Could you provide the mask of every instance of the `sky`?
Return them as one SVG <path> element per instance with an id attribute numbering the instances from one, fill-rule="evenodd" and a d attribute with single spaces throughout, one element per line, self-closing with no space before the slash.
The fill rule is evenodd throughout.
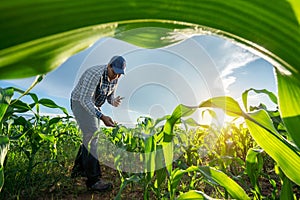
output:
<path id="1" fill-rule="evenodd" d="M 180 42 L 163 48 L 153 49 L 144 49 L 114 38 L 102 38 L 91 47 L 73 56 L 55 70 L 47 74 L 43 81 L 33 88 L 32 92 L 36 93 L 39 98 L 49 98 L 67 109 L 72 114 L 69 103 L 70 94 L 83 71 L 92 66 L 102 64 L 107 64 L 111 57 L 115 55 L 121 55 L 127 60 L 126 74 L 120 78 L 115 95 L 126 97 L 118 108 L 114 108 L 107 103 L 102 108 L 103 113 L 109 115 L 115 120 L 124 124 L 135 123 L 139 116 L 149 116 L 156 118 L 172 113 L 175 107 L 180 103 L 194 106 L 211 97 L 228 95 L 236 99 L 241 105 L 241 98 L 242 92 L 249 88 L 266 89 L 276 93 L 276 86 L 273 73 L 273 67 L 268 62 L 226 39 L 210 35 L 199 35 L 187 39 Z M 35 77 L 23 79 L 11 80 L 0 80 L 0 87 L 14 86 L 26 90 L 31 84 Z M 265 95 L 250 93 L 249 99 L 250 105 L 258 105 L 261 101 L 271 108 L 276 108 Z M 62 113 L 57 109 L 50 109 L 44 108 L 41 112 L 50 113 Z"/>

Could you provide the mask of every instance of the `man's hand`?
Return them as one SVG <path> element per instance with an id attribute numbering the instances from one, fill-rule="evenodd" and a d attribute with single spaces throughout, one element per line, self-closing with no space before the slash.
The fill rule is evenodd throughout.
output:
<path id="1" fill-rule="evenodd" d="M 102 115 L 100 119 L 102 120 L 105 125 L 110 127 L 114 127 L 115 125 L 114 121 L 108 116 Z"/>
<path id="2" fill-rule="evenodd" d="M 112 104 L 114 107 L 118 107 L 121 103 L 121 100 L 125 98 L 123 97 L 117 96 L 119 97 L 114 98 Z"/>

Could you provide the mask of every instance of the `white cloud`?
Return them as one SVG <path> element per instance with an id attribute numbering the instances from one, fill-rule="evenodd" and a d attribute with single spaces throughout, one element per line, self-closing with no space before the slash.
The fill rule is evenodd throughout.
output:
<path id="1" fill-rule="evenodd" d="M 244 66 L 258 59 L 259 57 L 244 49 L 234 44 L 229 41 L 224 41 L 224 42 L 220 44 L 220 50 L 219 54 L 221 52 L 223 53 L 216 56 L 218 57 L 214 57 L 213 55 L 215 61 L 217 66 L 220 70 L 220 77 L 222 80 L 224 87 L 226 93 L 228 93 L 228 87 L 234 83 L 236 79 L 233 74 L 235 70 Z"/>
<path id="2" fill-rule="evenodd" d="M 231 85 L 236 81 L 236 77 L 232 76 L 228 76 L 221 78 L 224 88 L 226 94 L 227 93 L 230 91 L 228 89 L 230 85 Z"/>

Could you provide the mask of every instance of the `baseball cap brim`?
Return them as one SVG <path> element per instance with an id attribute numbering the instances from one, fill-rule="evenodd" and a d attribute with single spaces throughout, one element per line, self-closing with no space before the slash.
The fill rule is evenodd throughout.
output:
<path id="1" fill-rule="evenodd" d="M 124 70 L 114 66 L 112 66 L 113 69 L 116 74 L 125 74 L 125 71 Z"/>

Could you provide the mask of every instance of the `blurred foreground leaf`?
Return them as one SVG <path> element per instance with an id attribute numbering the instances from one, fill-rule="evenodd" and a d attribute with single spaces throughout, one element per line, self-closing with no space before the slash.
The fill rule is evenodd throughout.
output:
<path id="1" fill-rule="evenodd" d="M 291 80 L 287 77 L 283 75 L 279 72 L 277 71 L 276 75 L 277 79 L 278 92 L 279 100 L 279 107 L 281 116 L 291 138 L 300 149 L 300 130 L 299 126 L 300 122 L 300 102 L 299 104 L 300 96 L 300 84 L 299 84 L 295 81 Z"/>
<path id="2" fill-rule="evenodd" d="M 84 2 L 77 0 L 72 1 L 64 0 L 54 2 L 50 0 L 38 1 L 30 0 L 26 1 L 22 0 L 10 1 L 6 0 L 1 2 L 0 11 L 0 79 L 27 77 L 45 73 L 56 68 L 72 55 L 88 47 L 102 37 L 111 36 L 143 47 L 154 48 L 167 45 L 179 41 L 181 37 L 197 34 L 215 34 L 232 39 L 250 48 L 249 50 L 264 57 L 279 69 L 284 71 L 300 83 L 300 67 L 298 58 L 300 54 L 300 32 L 298 20 L 299 14 L 298 1 L 290 0 L 291 4 L 285 0 L 275 0 L 271 2 L 266 0 L 239 0 L 218 0 L 208 1 L 204 0 L 194 1 L 179 0 L 171 1 L 159 0 L 154 2 L 143 0 L 118 1 L 100 0 L 92 0 Z M 154 31 L 151 27 L 170 29 L 170 32 L 164 30 Z M 137 28 L 150 27 L 147 29 L 140 30 Z M 131 30 L 130 34 L 123 33 Z"/>

